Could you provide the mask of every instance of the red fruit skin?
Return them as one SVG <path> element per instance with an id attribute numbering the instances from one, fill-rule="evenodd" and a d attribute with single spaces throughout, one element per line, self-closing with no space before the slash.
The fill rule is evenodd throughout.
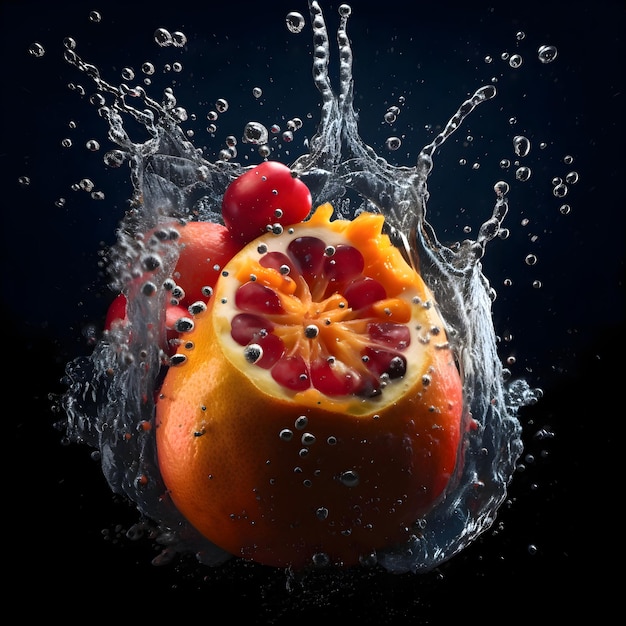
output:
<path id="1" fill-rule="evenodd" d="M 312 204 L 311 194 L 307 186 L 299 179 L 293 176 L 291 170 L 286 166 L 276 161 L 266 161 L 241 175 L 230 184 L 222 199 L 222 213 L 224 221 L 232 236 L 242 245 L 247 243 L 266 232 L 268 227 L 277 224 L 284 227 L 298 223 L 304 220 L 310 212 Z"/>

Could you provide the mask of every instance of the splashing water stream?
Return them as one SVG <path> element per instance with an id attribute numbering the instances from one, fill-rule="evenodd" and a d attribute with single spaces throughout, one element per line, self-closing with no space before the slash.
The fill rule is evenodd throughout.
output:
<path id="1" fill-rule="evenodd" d="M 360 138 L 353 100 L 352 51 L 347 32 L 350 8 L 342 4 L 337 39 L 339 54 L 339 77 L 337 89 L 330 83 L 329 66 L 331 47 L 323 15 L 317 2 L 308 2 L 313 32 L 313 77 L 321 98 L 321 118 L 309 150 L 289 165 L 311 190 L 314 206 L 330 201 L 346 218 L 364 210 L 384 214 L 390 236 L 434 293 L 462 373 L 465 403 L 479 427 L 469 435 L 462 470 L 454 489 L 418 523 L 419 530 L 403 547 L 379 551 L 376 561 L 391 572 L 427 572 L 452 557 L 490 527 L 504 498 L 522 447 L 518 410 L 541 395 L 523 380 L 506 381 L 497 350 L 491 312 L 493 293 L 480 265 L 488 242 L 497 236 L 507 212 L 506 185 L 497 183 L 495 205 L 475 240 L 463 240 L 451 246 L 442 245 L 427 219 L 428 181 L 435 153 L 477 107 L 497 96 L 493 85 L 482 86 L 462 104 L 433 141 L 422 149 L 413 168 L 392 166 Z M 221 221 L 217 208 L 228 184 L 248 168 L 229 160 L 208 161 L 188 139 L 180 125 L 187 115 L 170 89 L 160 103 L 149 96 L 143 87 L 109 83 L 72 48 L 65 49 L 65 59 L 92 80 L 100 94 L 109 100 L 98 111 L 108 124 L 110 139 L 120 148 L 109 158 L 130 163 L 133 191 L 132 206 L 121 224 L 118 241 L 109 252 L 109 269 L 113 290 L 127 294 L 129 326 L 112 329 L 96 346 L 91 356 L 74 360 L 67 367 L 68 390 L 61 401 L 67 416 L 68 438 L 99 449 L 104 474 L 114 492 L 126 495 L 146 518 L 165 548 L 157 560 L 163 562 L 180 552 L 194 551 L 202 563 L 217 565 L 231 556 L 199 535 L 163 495 L 165 489 L 156 462 L 154 434 L 149 427 L 155 411 L 154 396 L 168 360 L 163 355 L 167 290 L 160 287 L 171 277 L 177 258 L 176 247 L 148 234 L 173 219 Z M 132 140 L 127 131 L 128 118 L 139 124 L 149 135 L 143 143 Z M 149 266 L 155 291 L 136 280 Z"/>

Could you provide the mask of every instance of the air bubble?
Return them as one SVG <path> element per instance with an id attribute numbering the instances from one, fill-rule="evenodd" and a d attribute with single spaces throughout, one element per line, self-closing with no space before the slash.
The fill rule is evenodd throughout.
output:
<path id="1" fill-rule="evenodd" d="M 494 186 L 494 193 L 495 191 L 497 197 L 502 197 L 506 195 L 508 193 L 509 189 L 509 185 L 507 182 L 503 181 L 498 181 Z"/>
<path id="2" fill-rule="evenodd" d="M 252 93 L 253 97 L 258 99 L 259 98 L 262 96 L 262 89 L 258 87 L 254 87 L 252 90 Z"/>
<path id="3" fill-rule="evenodd" d="M 385 143 L 385 147 L 390 151 L 394 151 L 398 150 L 401 146 L 402 143 L 400 138 L 398 137 L 393 136 L 386 139 Z"/>
<path id="4" fill-rule="evenodd" d="M 220 98 L 215 102 L 215 106 L 218 113 L 223 113 L 227 111 L 229 106 L 229 105 L 228 101 L 222 98 Z"/>
<path id="5" fill-rule="evenodd" d="M 347 487 L 354 487 L 358 485 L 360 481 L 360 478 L 357 472 L 353 470 L 347 470 L 342 473 L 339 478 L 340 482 Z"/>
<path id="6" fill-rule="evenodd" d="M 28 51 L 30 55 L 36 58 L 42 58 L 45 54 L 45 49 L 42 44 L 38 42 L 34 42 L 29 46 Z"/>
<path id="7" fill-rule="evenodd" d="M 291 441 L 293 437 L 293 432 L 289 429 L 282 429 L 279 434 L 280 439 L 284 441 Z"/>
<path id="8" fill-rule="evenodd" d="M 532 266 L 536 264 L 537 262 L 537 257 L 536 255 L 531 253 L 532 254 L 528 254 L 525 258 L 525 262 L 527 265 Z"/>
<path id="9" fill-rule="evenodd" d="M 305 19 L 301 13 L 297 12 L 289 12 L 286 17 L 285 20 L 287 28 L 290 32 L 295 34 L 300 33 L 303 29 L 305 25 Z"/>
<path id="10" fill-rule="evenodd" d="M 254 364 L 258 362 L 263 356 L 263 351 L 262 347 L 258 344 L 250 344 L 244 348 L 244 356 L 247 362 Z"/>
<path id="11" fill-rule="evenodd" d="M 295 421 L 295 428 L 299 430 L 303 430 L 308 424 L 308 420 L 307 416 L 303 415 L 300 415 Z"/>
<path id="12" fill-rule="evenodd" d="M 538 48 L 538 57 L 541 62 L 545 64 L 551 63 L 556 59 L 558 55 L 558 51 L 556 47 L 551 45 L 543 45 Z"/>
<path id="13" fill-rule="evenodd" d="M 517 69 L 518 68 L 523 64 L 523 60 L 520 54 L 513 54 L 509 59 L 509 64 L 513 69 Z"/>
<path id="14" fill-rule="evenodd" d="M 163 28 L 158 28 L 154 33 L 154 40 L 159 46 L 164 47 L 168 46 L 172 44 L 172 35 L 167 29 Z"/>
<path id="15" fill-rule="evenodd" d="M 575 184 L 579 181 L 579 176 L 577 172 L 575 171 L 571 171 L 566 175 L 565 180 L 568 184 Z"/>
<path id="16" fill-rule="evenodd" d="M 94 10 L 89 12 L 89 20 L 94 23 L 100 23 L 102 18 L 102 17 L 99 11 Z"/>
<path id="17" fill-rule="evenodd" d="M 558 184 L 553 187 L 553 194 L 555 197 L 562 198 L 566 196 L 568 192 L 568 188 L 565 184 L 561 183 Z"/>
<path id="18" fill-rule="evenodd" d="M 315 514 L 318 520 L 322 521 L 326 519 L 327 519 L 329 512 L 327 508 L 325 507 L 320 507 L 316 509 Z"/>
<path id="19" fill-rule="evenodd" d="M 522 135 L 518 135 L 513 138 L 514 151 L 517 156 L 522 157 L 527 156 L 530 151 L 531 145 L 529 139 Z"/>
<path id="20" fill-rule="evenodd" d="M 520 166 L 516 171 L 515 175 L 516 179 L 522 182 L 526 182 L 531 176 L 532 172 L 530 168 L 526 166 Z"/>
<path id="21" fill-rule="evenodd" d="M 86 148 L 91 151 L 97 151 L 100 149 L 100 145 L 98 141 L 94 139 L 91 139 L 86 142 Z"/>
<path id="22" fill-rule="evenodd" d="M 268 132 L 266 127 L 261 123 L 252 121 L 247 123 L 245 127 L 242 140 L 246 143 L 257 144 L 255 145 L 265 144 L 268 140 Z"/>
<path id="23" fill-rule="evenodd" d="M 173 45 L 176 47 L 184 47 L 187 42 L 187 37 L 183 32 L 179 31 L 174 31 L 171 36 Z"/>

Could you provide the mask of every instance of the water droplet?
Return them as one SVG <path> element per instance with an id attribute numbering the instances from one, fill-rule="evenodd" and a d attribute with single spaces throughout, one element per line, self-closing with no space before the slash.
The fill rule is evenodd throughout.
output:
<path id="1" fill-rule="evenodd" d="M 307 416 L 303 415 L 300 415 L 295 421 L 295 428 L 299 430 L 303 430 L 308 424 L 308 420 Z"/>
<path id="2" fill-rule="evenodd" d="M 572 164 L 574 160 L 573 156 L 569 155 L 565 155 L 567 156 L 564 156 L 563 161 L 565 164 L 570 165 Z"/>
<path id="3" fill-rule="evenodd" d="M 525 166 L 520 166 L 516 171 L 515 175 L 517 180 L 522 182 L 526 182 L 531 176 L 532 172 L 530 168 Z"/>
<path id="4" fill-rule="evenodd" d="M 487 64 L 491 64 L 493 61 L 493 57 L 489 55 L 487 55 L 486 57 L 485 55 L 484 62 Z"/>
<path id="5" fill-rule="evenodd" d="M 523 31 L 518 31 L 516 34 L 516 40 L 518 41 L 522 41 L 526 36 L 525 32 Z"/>
<path id="6" fill-rule="evenodd" d="M 168 46 L 172 44 L 172 36 L 170 32 L 164 28 L 158 28 L 154 33 L 154 40 L 159 46 L 164 47 Z"/>
<path id="7" fill-rule="evenodd" d="M 311 433 L 304 433 L 301 439 L 301 443 L 306 446 L 309 446 L 314 444 L 316 440 L 316 437 Z"/>
<path id="8" fill-rule="evenodd" d="M 94 23 L 100 23 L 102 18 L 102 17 L 99 11 L 94 10 L 89 12 L 89 20 Z"/>
<path id="9" fill-rule="evenodd" d="M 291 12 L 287 14 L 285 19 L 287 28 L 292 33 L 300 33 L 303 29 L 305 25 L 305 19 L 301 13 L 297 12 Z"/>
<path id="10" fill-rule="evenodd" d="M 400 148 L 401 144 L 402 143 L 400 138 L 398 137 L 393 136 L 386 139 L 385 146 L 389 151 L 394 151 Z"/>
<path id="11" fill-rule="evenodd" d="M 507 194 L 509 190 L 509 185 L 507 182 L 503 181 L 498 181 L 494 186 L 494 191 L 498 197 L 501 197 Z"/>
<path id="12" fill-rule="evenodd" d="M 263 356 L 263 351 L 262 347 L 258 344 L 250 344 L 244 348 L 244 356 L 247 362 L 254 364 L 259 361 Z"/>
<path id="13" fill-rule="evenodd" d="M 291 441 L 293 437 L 293 432 L 289 429 L 284 429 L 280 431 L 279 436 L 281 440 L 286 441 Z"/>
<path id="14" fill-rule="evenodd" d="M 254 87 L 252 91 L 253 96 L 258 99 L 259 98 L 262 96 L 262 89 L 259 87 Z"/>
<path id="15" fill-rule="evenodd" d="M 27 187 L 30 185 L 31 181 L 29 177 L 24 175 L 18 178 L 18 184 L 23 187 Z"/>
<path id="16" fill-rule="evenodd" d="M 120 167 L 124 162 L 127 156 L 120 150 L 111 150 L 104 155 L 103 159 L 105 164 L 110 167 Z"/>
<path id="17" fill-rule="evenodd" d="M 575 171 L 571 171 L 573 172 L 570 172 L 566 175 L 565 180 L 568 184 L 575 184 L 577 183 L 579 179 L 579 174 Z"/>
<path id="18" fill-rule="evenodd" d="M 133 69 L 129 67 L 124 67 L 121 71 L 121 75 L 123 80 L 128 81 L 132 81 L 135 77 L 135 73 Z"/>
<path id="19" fill-rule="evenodd" d="M 512 68 L 516 69 L 520 67 L 523 63 L 523 60 L 520 54 L 512 54 L 509 60 L 509 64 Z"/>
<path id="20" fill-rule="evenodd" d="M 65 138 L 60 141 L 62 148 L 68 148 L 72 146 L 72 140 L 69 138 Z"/>
<path id="21" fill-rule="evenodd" d="M 227 111 L 229 106 L 228 100 L 221 98 L 215 102 L 215 106 L 218 113 L 223 113 Z"/>
<path id="22" fill-rule="evenodd" d="M 532 254 L 528 254 L 525 258 L 525 263 L 530 266 L 532 266 L 536 264 L 537 263 L 537 259 L 536 255 L 531 253 Z"/>
<path id="23" fill-rule="evenodd" d="M 347 470 L 342 473 L 339 478 L 340 482 L 344 485 L 348 487 L 354 487 L 358 485 L 360 480 L 359 476 L 357 472 L 353 470 Z"/>
<path id="24" fill-rule="evenodd" d="M 259 144 L 265 144 L 268 140 L 268 133 L 267 128 L 260 123 L 252 121 L 254 122 L 248 122 L 245 127 L 242 140 L 246 143 Z"/>
<path id="25" fill-rule="evenodd" d="M 568 204 L 563 204 L 559 209 L 560 213 L 564 215 L 565 215 L 569 214 L 571 210 L 571 206 Z"/>
<path id="26" fill-rule="evenodd" d="M 558 184 L 553 187 L 553 194 L 555 197 L 562 198 L 566 196 L 568 192 L 568 188 L 565 184 L 561 183 Z"/>
<path id="27" fill-rule="evenodd" d="M 172 44 L 177 47 L 182 47 L 186 45 L 187 41 L 187 37 L 182 31 L 176 31 L 171 34 Z"/>
<path id="28" fill-rule="evenodd" d="M 551 63 L 556 59 L 558 55 L 558 51 L 556 47 L 551 45 L 543 45 L 538 48 L 538 57 L 541 62 L 545 64 Z"/>
<path id="29" fill-rule="evenodd" d="M 521 135 L 518 135 L 513 138 L 513 142 L 514 150 L 515 154 L 520 157 L 526 157 L 530 151 L 531 144 L 529 139 Z"/>
<path id="30" fill-rule="evenodd" d="M 325 507 L 319 507 L 318 509 L 317 507 L 315 514 L 317 518 L 321 521 L 327 519 L 329 512 L 327 508 Z"/>
<path id="31" fill-rule="evenodd" d="M 42 58 L 45 54 L 45 49 L 43 45 L 38 42 L 34 42 L 29 46 L 28 51 L 30 55 L 36 58 Z"/>
<path id="32" fill-rule="evenodd" d="M 97 151 L 100 149 L 100 145 L 98 141 L 94 139 L 91 139 L 86 142 L 86 148 L 91 151 Z"/>

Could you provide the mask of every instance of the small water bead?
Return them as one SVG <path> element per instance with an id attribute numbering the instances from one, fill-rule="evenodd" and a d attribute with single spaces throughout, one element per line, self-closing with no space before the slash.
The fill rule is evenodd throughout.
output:
<path id="1" fill-rule="evenodd" d="M 530 266 L 532 266 L 536 264 L 538 259 L 536 255 L 531 253 L 532 254 L 528 254 L 525 258 L 525 263 Z"/>
<path id="2" fill-rule="evenodd" d="M 297 12 L 289 12 L 286 17 L 285 20 L 287 28 L 290 32 L 295 34 L 300 33 L 303 29 L 305 25 L 305 19 L 301 13 Z"/>
<path id="3" fill-rule="evenodd" d="M 54 203 L 56 207 L 61 208 L 66 205 L 66 199 L 62 197 L 59 197 Z"/>
<path id="4" fill-rule="evenodd" d="M 566 215 L 570 213 L 571 211 L 571 206 L 568 204 L 563 204 L 559 209 L 560 213 L 564 215 Z"/>
<path id="5" fill-rule="evenodd" d="M 176 61 L 172 64 L 172 70 L 177 73 L 181 72 L 183 68 L 182 62 Z"/>
<path id="6" fill-rule="evenodd" d="M 36 58 L 42 58 L 45 54 L 45 49 L 43 45 L 38 42 L 34 42 L 29 46 L 28 51 L 30 55 Z"/>
<path id="7" fill-rule="evenodd" d="M 227 100 L 223 98 L 219 98 L 215 103 L 215 107 L 218 113 L 223 113 L 227 111 L 229 107 L 229 104 Z"/>
<path id="8" fill-rule="evenodd" d="M 575 184 L 579 181 L 579 176 L 577 172 L 575 171 L 571 171 L 566 175 L 565 180 L 568 184 Z"/>
<path id="9" fill-rule="evenodd" d="M 353 487 L 358 486 L 359 482 L 360 482 L 360 478 L 357 472 L 353 470 L 347 470 L 342 473 L 339 478 L 340 482 L 347 487 Z"/>
<path id="10" fill-rule="evenodd" d="M 525 40 L 526 35 L 524 31 L 518 31 L 516 34 L 516 40 L 518 41 L 522 41 L 524 38 Z"/>
<path id="11" fill-rule="evenodd" d="M 502 169 L 508 169 L 511 165 L 511 161 L 508 159 L 504 159 L 500 160 L 499 164 Z"/>
<path id="12" fill-rule="evenodd" d="M 531 144 L 529 139 L 524 136 L 520 135 L 516 135 L 513 139 L 514 153 L 519 157 L 524 157 L 528 155 L 531 148 Z"/>
<path id="13" fill-rule="evenodd" d="M 164 47 L 171 45 L 173 41 L 171 33 L 167 29 L 163 28 L 157 28 L 154 34 L 154 40 L 159 46 Z"/>
<path id="14" fill-rule="evenodd" d="M 65 37 L 63 40 L 63 46 L 67 49 L 71 49 L 71 50 L 75 49 L 77 44 L 74 38 L 70 37 Z"/>
<path id="15" fill-rule="evenodd" d="M 532 283 L 532 287 L 536 289 L 538 289 L 542 287 L 542 282 L 539 280 L 534 280 Z"/>
<path id="16" fill-rule="evenodd" d="M 84 191 L 91 192 L 94 188 L 94 182 L 87 178 L 84 178 L 80 180 L 79 185 L 80 189 Z"/>
<path id="17" fill-rule="evenodd" d="M 154 74 L 155 72 L 155 67 L 153 63 L 149 62 L 144 62 L 141 67 L 142 72 L 146 75 L 150 76 Z"/>
<path id="18" fill-rule="evenodd" d="M 129 81 L 134 80 L 135 76 L 135 73 L 133 69 L 129 67 L 123 67 L 121 71 L 121 75 L 123 80 Z"/>
<path id="19" fill-rule="evenodd" d="M 516 179 L 522 182 L 526 182 L 531 176 L 532 172 L 530 168 L 526 166 L 520 166 L 516 171 L 515 175 Z"/>
<path id="20" fill-rule="evenodd" d="M 308 424 L 308 420 L 307 416 L 303 415 L 301 415 L 296 419 L 294 424 L 296 429 L 299 430 L 303 430 Z"/>
<path id="21" fill-rule="evenodd" d="M 100 23 L 102 19 L 101 13 L 98 11 L 94 10 L 89 12 L 89 20 L 94 23 Z"/>
<path id="22" fill-rule="evenodd" d="M 184 47 L 187 42 L 187 37 L 182 31 L 176 31 L 171 34 L 172 44 L 176 47 Z"/>
<path id="23" fill-rule="evenodd" d="M 566 196 L 568 192 L 568 186 L 562 183 L 558 183 L 560 184 L 555 185 L 553 189 L 553 194 L 555 197 L 562 198 Z"/>
<path id="24" fill-rule="evenodd" d="M 18 184 L 23 187 L 27 187 L 30 185 L 31 181 L 29 177 L 24 175 L 23 175 L 19 177 L 18 178 Z"/>
<path id="25" fill-rule="evenodd" d="M 513 69 L 517 69 L 518 68 L 523 64 L 523 60 L 520 54 L 513 54 L 509 59 L 509 64 Z"/>
<path id="26" fill-rule="evenodd" d="M 266 127 L 259 122 L 252 121 L 247 123 L 244 129 L 243 138 L 244 143 L 249 143 L 259 145 L 267 143 L 269 135 Z"/>
<path id="27" fill-rule="evenodd" d="M 541 45 L 538 49 L 538 57 L 541 62 L 547 64 L 552 62 L 556 59 L 558 55 L 558 51 L 556 47 L 551 45 Z"/>
<path id="28" fill-rule="evenodd" d="M 327 519 L 329 512 L 327 508 L 325 507 L 319 507 L 318 509 L 317 507 L 315 514 L 317 518 L 321 521 Z"/>
<path id="29" fill-rule="evenodd" d="M 91 151 L 97 151 L 100 149 L 100 145 L 98 141 L 94 139 L 91 139 L 86 142 L 86 148 Z"/>
<path id="30" fill-rule="evenodd" d="M 485 55 L 484 62 L 487 64 L 491 64 L 493 61 L 493 57 L 489 55 L 487 55 L 486 57 Z"/>
<path id="31" fill-rule="evenodd" d="M 100 191 L 93 191 L 90 195 L 93 200 L 104 200 L 105 196 L 104 192 Z"/>
<path id="32" fill-rule="evenodd" d="M 393 136 L 388 138 L 385 142 L 385 146 L 387 150 L 391 151 L 395 151 L 399 149 L 401 147 L 402 143 L 400 138 L 398 137 Z"/>
<path id="33" fill-rule="evenodd" d="M 291 441 L 293 437 L 293 432 L 289 429 L 282 429 L 279 434 L 279 438 L 284 441 Z"/>
<path id="34" fill-rule="evenodd" d="M 293 132 L 289 130 L 282 132 L 282 139 L 285 143 L 289 143 L 293 141 Z"/>
<path id="35" fill-rule="evenodd" d="M 106 153 L 103 158 L 104 162 L 107 166 L 116 168 L 121 166 L 124 162 L 126 158 L 125 153 L 120 150 L 111 150 Z"/>
<path id="36" fill-rule="evenodd" d="M 72 145 L 72 140 L 69 138 L 63 138 L 60 143 L 63 148 L 70 148 L 73 144 Z"/>
<path id="37" fill-rule="evenodd" d="M 508 183 L 504 181 L 498 181 L 494 186 L 494 191 L 498 197 L 502 197 L 507 194 L 510 188 Z"/>

